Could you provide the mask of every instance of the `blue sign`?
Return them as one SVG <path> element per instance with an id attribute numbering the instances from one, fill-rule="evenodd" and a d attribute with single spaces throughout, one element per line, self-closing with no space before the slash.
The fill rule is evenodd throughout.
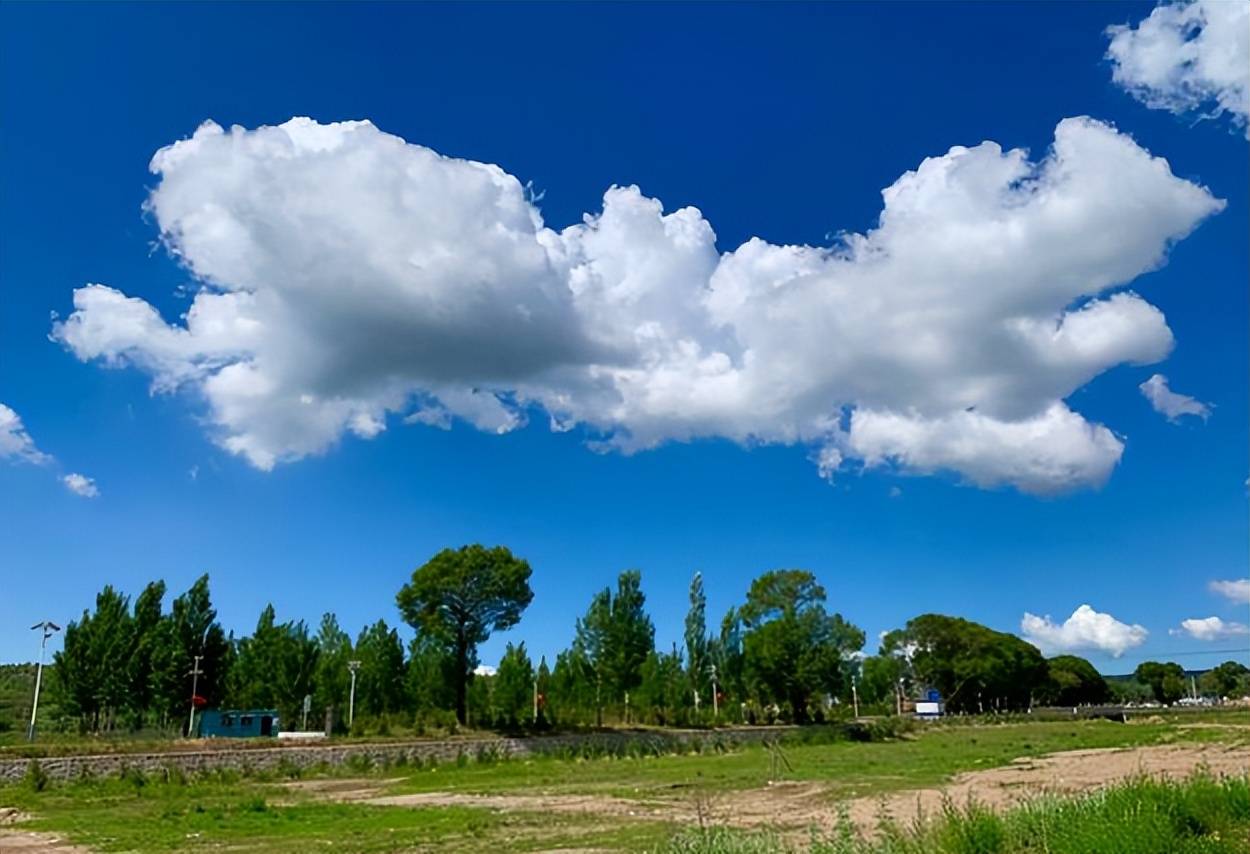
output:
<path id="1" fill-rule="evenodd" d="M 940 694 L 936 689 L 929 689 L 927 693 L 927 700 L 930 702 L 940 702 L 941 699 Z"/>

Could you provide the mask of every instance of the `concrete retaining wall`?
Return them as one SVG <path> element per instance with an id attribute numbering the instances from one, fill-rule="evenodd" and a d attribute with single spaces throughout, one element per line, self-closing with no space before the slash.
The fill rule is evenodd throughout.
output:
<path id="1" fill-rule="evenodd" d="M 754 743 L 781 738 L 795 731 L 795 727 L 762 727 L 713 730 L 634 731 L 589 733 L 526 737 L 469 738 L 399 742 L 323 744 L 319 745 L 294 744 L 272 747 L 224 747 L 204 750 L 62 756 L 33 759 L 0 759 L 0 781 L 11 782 L 23 778 L 31 762 L 37 762 L 50 779 L 64 780 L 87 776 L 101 777 L 119 774 L 128 769 L 151 773 L 174 769 L 188 774 L 225 769 L 247 772 L 283 768 L 305 768 L 323 764 L 335 766 L 355 761 L 375 764 L 456 762 L 463 755 L 469 762 L 485 756 L 496 758 L 528 756 L 583 749 L 626 750 L 632 745 L 660 752 L 692 747 Z"/>

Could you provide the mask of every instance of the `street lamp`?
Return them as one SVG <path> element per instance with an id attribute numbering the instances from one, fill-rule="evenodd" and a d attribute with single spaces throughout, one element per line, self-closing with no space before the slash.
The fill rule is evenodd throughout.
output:
<path id="1" fill-rule="evenodd" d="M 349 699 L 349 719 L 348 724 L 350 733 L 354 719 L 354 699 L 356 683 L 356 675 L 361 663 L 359 660 L 349 660 L 348 667 L 351 674 L 351 683 Z"/>
<path id="2" fill-rule="evenodd" d="M 60 626 L 46 620 L 32 626 L 31 630 L 41 630 L 42 634 L 32 709 L 28 733 L 28 740 L 33 741 L 35 737 L 36 727 L 36 719 L 41 683 L 41 679 L 47 639 L 55 632 L 60 631 Z"/>

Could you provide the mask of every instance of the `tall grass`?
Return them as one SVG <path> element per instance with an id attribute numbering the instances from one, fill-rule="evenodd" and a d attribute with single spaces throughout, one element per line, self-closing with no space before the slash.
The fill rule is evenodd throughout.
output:
<path id="1" fill-rule="evenodd" d="M 831 835 L 814 835 L 805 845 L 789 842 L 774 833 L 741 833 L 722 828 L 686 832 L 670 842 L 665 854 L 762 854 L 766 852 L 809 852 L 813 854 L 1244 854 L 1250 851 L 1250 776 L 1218 778 L 1202 772 L 1179 782 L 1142 776 L 1087 795 L 1040 798 L 1000 814 L 974 803 L 960 806 L 948 802 L 940 815 L 904 828 L 886 819 L 869 839 L 843 819 Z"/>

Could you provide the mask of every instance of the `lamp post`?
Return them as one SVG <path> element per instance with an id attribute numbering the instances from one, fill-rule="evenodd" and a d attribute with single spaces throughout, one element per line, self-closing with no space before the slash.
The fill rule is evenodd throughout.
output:
<path id="1" fill-rule="evenodd" d="M 718 720 L 719 712 L 719 704 L 717 674 L 717 667 L 715 663 L 709 664 L 709 670 L 711 678 L 711 684 L 714 714 L 714 720 Z"/>
<path id="2" fill-rule="evenodd" d="M 354 698 L 355 692 L 357 671 L 361 662 L 358 660 L 350 660 L 347 665 L 351 675 L 351 682 L 349 698 L 349 719 L 348 724 L 350 733 L 354 720 Z"/>
<path id="3" fill-rule="evenodd" d="M 35 737 L 36 727 L 36 719 L 41 683 L 41 679 L 47 640 L 53 633 L 60 631 L 60 627 L 50 621 L 45 620 L 32 626 L 31 630 L 41 630 L 42 634 L 33 701 L 28 732 L 28 740 L 33 741 Z"/>

